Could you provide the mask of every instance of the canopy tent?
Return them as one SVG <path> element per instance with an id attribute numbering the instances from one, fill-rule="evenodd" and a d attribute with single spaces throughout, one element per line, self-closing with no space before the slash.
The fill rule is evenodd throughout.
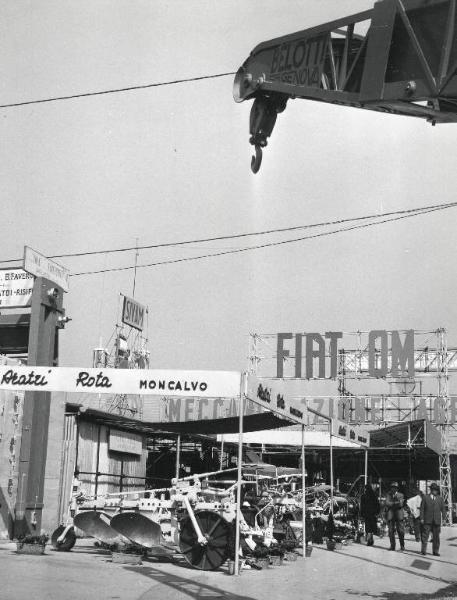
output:
<path id="1" fill-rule="evenodd" d="M 295 429 L 289 428 L 287 429 L 265 431 L 254 431 L 244 434 L 244 443 L 257 445 L 288 446 L 301 446 L 301 431 Z M 308 448 L 324 448 L 328 449 L 330 444 L 330 433 L 327 431 L 313 431 L 305 430 L 305 446 Z M 339 448 L 360 449 L 359 445 L 353 442 L 340 438 L 333 437 L 333 446 Z M 218 435 L 218 440 L 223 440 L 227 443 L 238 443 L 238 435 L 231 434 Z"/>
<path id="2" fill-rule="evenodd" d="M 405 478 L 409 471 L 409 461 L 412 460 L 412 474 L 423 474 L 430 479 L 439 477 L 437 456 L 440 452 L 441 446 L 440 434 L 436 427 L 425 420 L 416 420 L 373 429 L 370 433 L 370 474 L 386 477 L 391 476 Z M 238 444 L 238 433 L 239 421 L 238 417 L 180 422 L 145 422 L 137 419 L 89 408 L 85 409 L 77 404 L 67 404 L 67 409 L 71 412 L 81 411 L 81 415 L 84 419 L 113 427 L 151 436 L 182 435 L 217 435 L 217 440 L 226 444 Z M 271 413 L 258 413 L 243 416 L 243 442 L 254 447 L 264 447 L 266 452 L 281 448 L 283 453 L 297 454 L 301 445 L 301 431 L 287 421 Z M 360 471 L 363 453 L 358 445 L 352 442 L 332 436 L 332 442 L 339 474 L 343 476 Z M 325 467 L 328 460 L 328 451 L 330 443 L 330 434 L 326 431 L 313 431 L 305 430 L 305 448 L 316 451 Z"/>
<path id="3" fill-rule="evenodd" d="M 394 448 L 403 449 L 417 449 L 421 448 L 428 449 L 437 454 L 441 454 L 441 435 L 437 428 L 425 419 L 404 422 L 372 431 L 370 438 L 370 448 L 379 448 L 390 449 Z"/>
<path id="4" fill-rule="evenodd" d="M 235 417 L 174 422 L 148 422 L 121 415 L 106 412 L 95 409 L 82 407 L 78 404 L 67 404 L 68 410 L 72 412 L 80 412 L 84 419 L 137 433 L 154 435 L 160 433 L 188 434 L 192 435 L 229 434 L 238 432 L 239 426 L 239 418 Z M 244 431 L 265 431 L 291 425 L 290 421 L 281 418 L 269 412 L 245 415 L 243 419 Z M 233 437 L 238 439 L 237 435 Z"/>
<path id="5" fill-rule="evenodd" d="M 438 456 L 441 450 L 441 440 L 440 433 L 436 427 L 426 420 L 415 420 L 371 429 L 370 436 L 368 475 L 379 477 L 408 480 L 412 478 L 419 479 L 439 479 L 439 465 Z M 244 434 L 244 442 L 256 449 L 260 447 L 267 456 L 277 454 L 295 456 L 300 453 L 301 432 L 291 429 L 274 431 L 261 431 Z M 342 478 L 353 478 L 355 474 L 364 473 L 365 452 L 352 442 L 332 436 L 335 472 Z M 330 433 L 323 431 L 311 431 L 305 430 L 305 445 L 307 450 L 311 450 L 325 470 L 330 467 L 329 460 Z M 238 435 L 223 435 L 225 443 L 237 443 Z"/>

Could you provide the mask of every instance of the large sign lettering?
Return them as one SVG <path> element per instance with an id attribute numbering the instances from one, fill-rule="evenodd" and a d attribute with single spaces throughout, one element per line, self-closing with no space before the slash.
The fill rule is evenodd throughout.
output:
<path id="1" fill-rule="evenodd" d="M 232 397 L 240 395 L 241 373 L 230 371 L 187 371 L 120 369 L 86 369 L 59 367 L 50 367 L 0 366 L 0 389 L 19 390 L 105 393 L 114 394 L 129 394 L 170 396 L 207 397 Z"/>
<path id="2" fill-rule="evenodd" d="M 284 378 L 284 364 L 286 360 L 294 360 L 294 378 L 301 379 L 335 379 L 338 375 L 338 365 L 339 353 L 338 342 L 343 336 L 343 332 L 327 332 L 323 335 L 318 333 L 277 333 L 277 367 L 276 378 Z M 403 341 L 399 331 L 372 330 L 368 335 L 368 375 L 375 378 L 382 378 L 389 375 L 393 377 L 414 377 L 415 372 L 414 365 L 415 361 L 414 352 L 414 329 L 403 332 Z M 285 347 L 288 340 L 294 340 L 289 349 Z"/>
<path id="3" fill-rule="evenodd" d="M 399 396 L 391 397 L 383 395 L 374 395 L 359 397 L 332 396 L 326 397 L 309 397 L 301 399 L 300 403 L 303 408 L 307 406 L 312 414 L 309 421 L 310 425 L 321 424 L 329 418 L 337 419 L 347 423 L 367 425 L 378 425 L 385 422 L 385 411 L 381 405 L 391 400 L 399 411 Z M 412 399 L 405 396 L 403 407 L 411 413 L 414 419 L 423 420 L 430 420 L 436 424 L 453 424 L 457 422 L 457 396 L 451 396 L 447 398 L 436 396 L 429 396 Z"/>
<path id="4" fill-rule="evenodd" d="M 165 422 L 179 422 L 239 417 L 239 411 L 240 401 L 239 396 L 232 398 L 216 398 L 212 399 L 204 398 L 163 398 L 160 414 L 160 421 Z M 244 415 L 248 415 L 263 412 L 262 407 L 248 399 L 244 404 Z"/>
<path id="5" fill-rule="evenodd" d="M 31 306 L 31 300 L 34 282 L 34 276 L 21 269 L 13 269 L 0 269 L 0 308 L 19 308 Z"/>
<path id="6" fill-rule="evenodd" d="M 142 305 L 133 299 L 126 296 L 124 296 L 122 315 L 122 322 L 138 330 L 143 331 L 144 327 L 144 322 L 145 316 L 147 311 L 145 306 Z"/>

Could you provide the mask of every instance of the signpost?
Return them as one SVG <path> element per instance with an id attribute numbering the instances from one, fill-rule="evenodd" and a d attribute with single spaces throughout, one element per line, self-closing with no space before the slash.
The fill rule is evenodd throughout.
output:
<path id="1" fill-rule="evenodd" d="M 43 277 L 61 287 L 65 292 L 69 292 L 69 270 L 65 267 L 64 267 L 27 246 L 24 246 L 24 262 L 23 267 L 25 271 L 37 277 Z"/>

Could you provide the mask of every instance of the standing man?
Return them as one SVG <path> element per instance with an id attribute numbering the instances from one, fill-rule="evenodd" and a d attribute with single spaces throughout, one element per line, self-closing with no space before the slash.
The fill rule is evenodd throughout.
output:
<path id="1" fill-rule="evenodd" d="M 434 556 L 439 556 L 441 522 L 445 515 L 445 508 L 443 499 L 439 494 L 439 486 L 435 483 L 430 484 L 430 494 L 426 494 L 423 499 L 420 510 L 420 516 L 422 528 L 422 541 L 421 554 L 425 555 L 430 531 L 432 534 L 432 551 Z"/>
<path id="2" fill-rule="evenodd" d="M 395 529 L 397 532 L 401 551 L 405 550 L 404 541 L 405 530 L 404 525 L 404 512 L 403 508 L 405 500 L 404 495 L 398 491 L 398 483 L 393 482 L 389 491 L 386 496 L 387 519 L 390 543 L 390 548 L 388 549 L 394 552 L 396 543 L 395 534 Z"/>
<path id="3" fill-rule="evenodd" d="M 421 541 L 421 524 L 420 509 L 422 502 L 423 497 L 423 493 L 417 488 L 413 491 L 415 491 L 415 495 L 407 500 L 407 504 L 411 514 L 413 521 L 413 525 L 416 543 Z"/>
<path id="4" fill-rule="evenodd" d="M 366 545 L 371 547 L 374 543 L 373 534 L 377 533 L 377 519 L 380 509 L 379 501 L 370 483 L 365 484 L 365 490 L 360 499 L 360 511 L 365 523 Z"/>

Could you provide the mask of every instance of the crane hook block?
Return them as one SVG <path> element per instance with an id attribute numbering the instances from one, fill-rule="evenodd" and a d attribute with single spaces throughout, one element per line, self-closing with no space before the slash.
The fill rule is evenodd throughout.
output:
<path id="1" fill-rule="evenodd" d="M 259 145 L 255 145 L 255 156 L 251 156 L 251 169 L 254 174 L 256 174 L 259 170 L 261 165 L 262 157 L 262 149 Z"/>
<path id="2" fill-rule="evenodd" d="M 277 119 L 277 114 L 285 109 L 287 101 L 287 97 L 280 94 L 272 94 L 270 95 L 259 95 L 255 100 L 252 106 L 250 116 L 250 142 L 255 148 L 256 157 L 252 156 L 251 165 L 252 173 L 257 173 L 260 168 L 262 157 L 262 148 L 267 146 L 268 142 L 268 137 L 270 137 Z"/>
<path id="3" fill-rule="evenodd" d="M 261 152 L 273 130 L 278 113 L 284 110 L 288 98 L 305 100 L 423 119 L 431 123 L 457 123 L 457 39 L 456 0 L 375 0 L 371 9 L 262 42 L 255 47 L 236 73 L 233 86 L 233 98 L 237 103 L 253 99 L 250 120 L 250 142 L 257 150 L 252 162 L 252 171 L 257 172 L 260 166 Z"/>

